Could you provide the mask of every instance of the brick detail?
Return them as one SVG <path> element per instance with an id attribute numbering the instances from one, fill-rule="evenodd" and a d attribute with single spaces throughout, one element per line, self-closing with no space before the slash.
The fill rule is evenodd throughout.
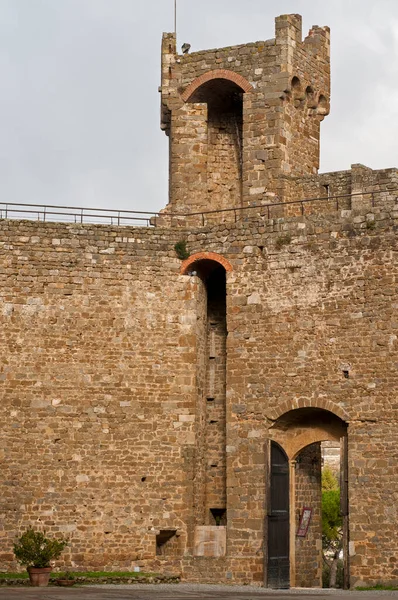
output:
<path id="1" fill-rule="evenodd" d="M 187 102 L 194 93 L 200 86 L 209 81 L 215 79 L 226 79 L 236 84 L 245 92 L 249 92 L 253 90 L 253 86 L 242 76 L 232 71 L 224 69 L 215 69 L 217 70 L 212 70 L 205 73 L 196 78 L 185 90 L 181 95 L 182 101 Z"/>
<path id="2" fill-rule="evenodd" d="M 188 269 L 194 264 L 202 260 L 212 260 L 219 263 L 225 268 L 226 272 L 232 272 L 233 268 L 230 262 L 222 256 L 216 253 L 212 252 L 200 252 L 192 255 L 182 263 L 180 270 L 180 274 L 184 275 L 188 273 Z"/>
<path id="3" fill-rule="evenodd" d="M 332 413 L 347 423 L 350 420 L 346 412 L 337 405 L 329 400 L 316 399 L 311 399 L 307 400 L 298 400 L 286 401 L 274 409 L 268 416 L 269 419 L 275 421 L 288 412 L 301 408 L 316 408 L 323 409 Z"/>

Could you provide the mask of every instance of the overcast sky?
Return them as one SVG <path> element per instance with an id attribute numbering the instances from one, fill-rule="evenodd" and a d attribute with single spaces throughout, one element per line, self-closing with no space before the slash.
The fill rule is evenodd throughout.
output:
<path id="1" fill-rule="evenodd" d="M 173 0 L 0 0 L 0 201 L 145 210 L 158 210 L 167 204 L 167 138 L 159 129 L 160 46 L 162 31 L 173 31 Z M 178 43 L 191 42 L 192 51 L 274 38 L 274 16 L 286 13 L 302 13 L 304 35 L 313 24 L 330 26 L 332 49 L 332 91 L 331 114 L 322 122 L 321 171 L 348 169 L 352 163 L 360 162 L 375 169 L 398 166 L 398 0 L 211 0 L 178 0 Z"/>

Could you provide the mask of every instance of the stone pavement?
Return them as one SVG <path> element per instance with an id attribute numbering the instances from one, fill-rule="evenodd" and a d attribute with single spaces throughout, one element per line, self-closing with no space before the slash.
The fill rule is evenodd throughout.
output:
<path id="1" fill-rule="evenodd" d="M 262 588 L 244 587 L 180 584 L 176 585 L 116 586 L 90 586 L 67 588 L 50 587 L 46 588 L 0 588 L 0 600 L 175 600 L 257 600 L 268 597 L 272 600 L 341 600 L 370 600 L 387 598 L 393 600 L 398 600 L 398 591 L 374 591 L 365 592 L 311 589 L 271 590 Z"/>

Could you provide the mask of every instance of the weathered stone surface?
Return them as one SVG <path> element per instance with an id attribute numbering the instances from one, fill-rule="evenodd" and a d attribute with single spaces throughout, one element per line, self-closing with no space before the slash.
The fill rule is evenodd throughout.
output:
<path id="1" fill-rule="evenodd" d="M 197 526 L 195 529 L 194 552 L 194 556 L 217 557 L 225 556 L 226 550 L 226 528 L 223 526 Z"/>
<path id="2" fill-rule="evenodd" d="M 276 40 L 177 57 L 172 35 L 163 37 L 162 96 L 165 128 L 171 123 L 171 209 L 192 214 L 157 217 L 154 229 L 0 220 L 0 462 L 0 569 L 15 570 L 12 548 L 16 535 L 32 524 L 53 535 L 67 535 L 70 542 L 58 565 L 81 569 L 130 569 L 137 565 L 150 572 L 166 571 L 193 581 L 263 583 L 266 525 L 268 449 L 271 439 L 284 447 L 291 468 L 302 451 L 310 453 L 297 469 L 291 500 L 292 584 L 319 584 L 319 472 L 314 468 L 320 442 L 348 437 L 348 482 L 351 583 L 397 582 L 398 406 L 396 399 L 398 352 L 397 169 L 374 171 L 356 164 L 351 171 L 317 175 L 319 121 L 328 107 L 318 93 L 329 94 L 328 29 L 314 28 L 302 43 L 299 17 L 291 15 L 278 18 Z M 216 66 L 250 81 L 243 100 L 242 171 L 235 170 L 238 147 L 230 116 L 222 122 L 219 106 L 210 119 L 204 103 L 184 101 L 183 94 L 197 77 L 204 76 Z M 226 556 L 195 556 L 195 530 L 218 524 L 226 529 Z M 315 512 L 306 541 L 294 539 L 299 511 L 308 499 Z M 192 256 L 181 264 L 173 246 L 184 239 Z M 260 190 L 263 206 L 248 205 L 249 191 Z M 197 209 L 234 207 L 233 212 L 193 214 Z M 245 85 L 240 78 L 229 76 L 228 85 Z M 299 198 L 317 198 L 309 203 L 288 203 Z M 242 211 L 236 183 L 242 182 Z M 304 91 L 313 80 L 315 89 Z"/>

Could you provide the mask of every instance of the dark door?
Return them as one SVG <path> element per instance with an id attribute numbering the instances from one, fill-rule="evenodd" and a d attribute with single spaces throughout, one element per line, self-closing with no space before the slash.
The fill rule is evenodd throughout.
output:
<path id="1" fill-rule="evenodd" d="M 271 448 L 269 502 L 268 515 L 268 553 L 267 586 L 273 588 L 288 588 L 290 583 L 289 546 L 289 464 L 286 454 L 278 444 L 271 442 Z"/>

